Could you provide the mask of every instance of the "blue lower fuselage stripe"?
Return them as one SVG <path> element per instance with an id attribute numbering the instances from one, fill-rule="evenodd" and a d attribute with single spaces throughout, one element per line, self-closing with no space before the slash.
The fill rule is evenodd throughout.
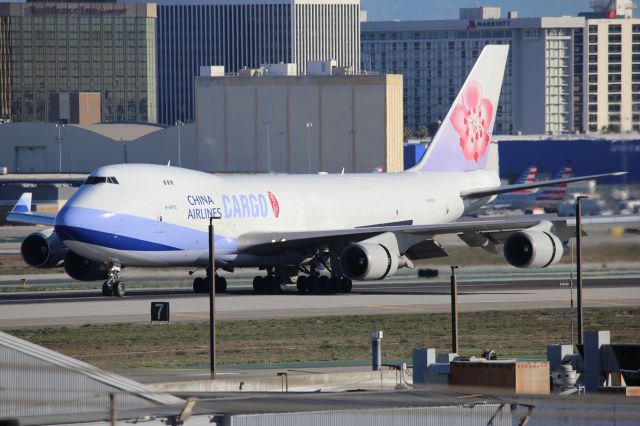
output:
<path id="1" fill-rule="evenodd" d="M 113 249 L 127 251 L 177 251 L 182 249 L 149 241 L 89 229 L 76 227 L 58 225 L 55 229 L 57 233 L 62 240 L 72 240 L 82 242 Z"/>
<path id="2" fill-rule="evenodd" d="M 191 228 L 163 221 L 132 215 L 87 208 L 65 206 L 56 217 L 54 228 L 56 232 L 63 241 L 72 240 L 80 242 L 113 249 L 131 251 L 181 251 L 204 250 L 208 249 L 208 231 Z M 228 252 L 237 251 L 237 239 L 217 234 L 215 238 L 215 248 Z"/>

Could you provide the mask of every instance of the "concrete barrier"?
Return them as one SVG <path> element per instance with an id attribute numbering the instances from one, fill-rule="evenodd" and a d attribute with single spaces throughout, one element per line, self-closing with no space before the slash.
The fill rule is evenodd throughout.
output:
<path id="1" fill-rule="evenodd" d="M 291 374 L 278 376 L 275 371 L 273 376 L 249 377 L 224 377 L 213 380 L 205 380 L 151 384 L 150 386 L 159 391 L 166 392 L 232 392 L 236 391 L 263 392 L 282 392 L 286 391 L 305 392 L 312 392 L 316 391 L 331 392 L 359 389 L 374 390 L 387 390 L 396 388 L 401 382 L 400 372 L 391 370 L 383 370 L 379 371 L 353 372 L 343 372 L 327 374 Z"/>

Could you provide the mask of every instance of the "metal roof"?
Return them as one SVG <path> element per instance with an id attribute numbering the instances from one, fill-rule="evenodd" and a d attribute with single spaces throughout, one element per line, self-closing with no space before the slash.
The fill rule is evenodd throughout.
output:
<path id="1" fill-rule="evenodd" d="M 109 395 L 113 393 L 117 410 L 181 404 L 184 400 L 165 393 L 160 393 L 144 385 L 70 357 L 7 334 L 0 331 L 0 416 L 30 416 L 109 411 Z"/>

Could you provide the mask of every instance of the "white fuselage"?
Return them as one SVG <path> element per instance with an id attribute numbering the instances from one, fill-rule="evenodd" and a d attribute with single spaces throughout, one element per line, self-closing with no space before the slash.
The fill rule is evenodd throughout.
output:
<path id="1" fill-rule="evenodd" d="M 108 166 L 96 170 L 91 176 L 116 178 L 117 183 L 84 184 L 65 206 L 56 219 L 56 228 L 69 248 L 82 256 L 99 261 L 116 261 L 127 266 L 195 266 L 206 265 L 208 249 L 208 226 L 210 216 L 220 217 L 215 223 L 216 258 L 237 266 L 259 266 L 266 260 L 244 255 L 238 247 L 238 239 L 244 235 L 266 232 L 301 232 L 349 229 L 391 223 L 433 224 L 455 221 L 465 213 L 465 206 L 460 196 L 460 191 L 497 187 L 500 183 L 496 172 L 484 170 L 465 172 L 442 172 L 379 174 L 261 175 L 215 175 L 179 168 L 139 164 Z M 273 265 L 274 259 L 267 259 Z"/>

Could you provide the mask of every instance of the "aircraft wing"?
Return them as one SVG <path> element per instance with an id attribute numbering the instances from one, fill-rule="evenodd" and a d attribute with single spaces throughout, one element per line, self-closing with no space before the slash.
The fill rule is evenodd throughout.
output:
<path id="1" fill-rule="evenodd" d="M 463 199 L 475 198 L 479 198 L 524 190 L 569 183 L 596 179 L 604 177 L 619 176 L 626 174 L 628 172 L 615 172 L 613 173 L 609 173 L 575 177 L 549 180 L 530 183 L 509 185 L 486 189 L 465 191 L 460 194 Z"/>
<path id="2" fill-rule="evenodd" d="M 30 224 L 38 224 L 52 226 L 54 225 L 55 217 L 56 215 L 52 214 L 33 212 L 31 211 L 32 197 L 32 193 L 23 193 L 10 213 L 8 213 L 6 219 L 9 221 Z"/>
<path id="3" fill-rule="evenodd" d="M 380 225 L 350 229 L 290 232 L 271 232 L 249 233 L 239 237 L 239 250 L 249 254 L 264 255 L 308 250 L 312 252 L 319 248 L 335 245 L 343 245 L 364 240 L 386 232 L 392 232 L 399 236 L 403 236 L 417 243 L 431 242 L 428 248 L 429 257 L 447 256 L 444 250 L 433 238 L 439 235 L 456 234 L 470 246 L 482 246 L 487 240 L 499 244 L 512 233 L 534 226 L 544 221 L 552 222 L 560 239 L 568 239 L 575 234 L 576 219 L 572 217 L 559 217 L 555 215 L 526 215 L 515 217 L 491 219 L 464 220 L 443 224 L 421 225 L 403 224 Z M 619 215 L 617 216 L 598 216 L 582 217 L 583 225 L 602 224 L 640 224 L 640 215 Z"/>

